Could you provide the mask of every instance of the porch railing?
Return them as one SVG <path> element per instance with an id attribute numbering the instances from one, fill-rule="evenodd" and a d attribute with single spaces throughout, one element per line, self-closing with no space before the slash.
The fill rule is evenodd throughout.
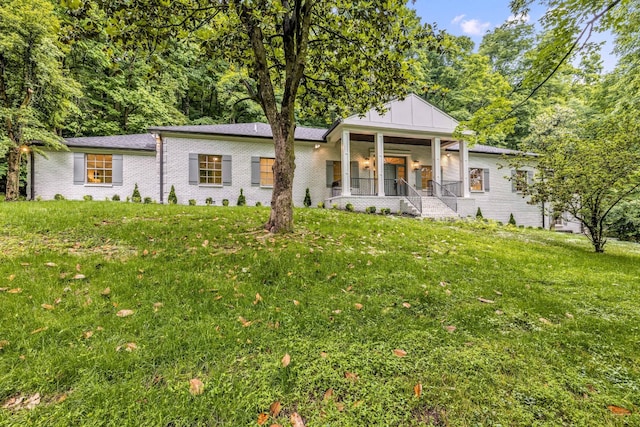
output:
<path id="1" fill-rule="evenodd" d="M 416 189 L 411 186 L 403 179 L 398 179 L 397 182 L 398 195 L 402 195 L 421 215 L 422 212 L 422 196 Z"/>
<path id="2" fill-rule="evenodd" d="M 430 186 L 432 194 L 431 195 L 436 197 L 440 200 L 451 209 L 455 212 L 457 212 L 457 196 L 451 191 L 444 186 L 434 181 L 429 181 Z"/>
<path id="3" fill-rule="evenodd" d="M 444 181 L 443 179 L 442 183 L 442 187 L 445 188 L 452 193 L 457 197 L 462 197 L 462 182 L 460 181 Z"/>
<path id="4" fill-rule="evenodd" d="M 377 193 L 377 179 L 373 178 L 351 178 L 350 183 L 351 195 L 358 196 L 375 196 Z M 340 180 L 332 182 L 332 197 L 340 196 L 342 193 L 342 188 Z"/>
<path id="5" fill-rule="evenodd" d="M 462 197 L 462 182 L 458 181 L 442 181 L 441 188 L 448 190 L 448 192 L 458 197 Z M 427 186 L 427 187 L 422 190 L 428 196 L 435 196 L 434 191 L 434 187 L 435 181 L 429 180 Z"/>

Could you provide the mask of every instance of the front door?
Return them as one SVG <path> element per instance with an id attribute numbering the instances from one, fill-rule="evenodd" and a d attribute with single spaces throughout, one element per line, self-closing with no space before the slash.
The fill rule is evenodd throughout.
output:
<path id="1" fill-rule="evenodd" d="M 406 171 L 406 158 L 402 157 L 385 157 L 384 162 L 385 194 L 389 196 L 394 196 L 399 195 L 399 191 L 398 180 L 401 179 L 407 180 Z"/>

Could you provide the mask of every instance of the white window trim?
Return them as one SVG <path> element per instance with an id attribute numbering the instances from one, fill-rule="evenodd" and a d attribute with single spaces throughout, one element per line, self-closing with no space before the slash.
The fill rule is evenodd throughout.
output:
<path id="1" fill-rule="evenodd" d="M 88 155 L 94 155 L 111 156 L 111 161 L 112 165 L 111 170 L 112 175 L 111 177 L 113 181 L 113 153 L 84 153 L 84 178 L 85 180 L 84 187 L 98 187 L 109 188 L 113 187 L 113 182 L 108 183 L 94 183 L 88 181 L 88 173 L 90 169 L 97 170 L 96 168 L 89 168 L 89 164 Z M 102 170 L 108 170 L 106 169 L 99 169 Z"/>
<path id="2" fill-rule="evenodd" d="M 223 181 L 223 171 L 224 167 L 223 162 L 223 156 L 216 154 L 212 154 L 198 153 L 198 187 L 209 188 L 221 188 L 224 186 Z M 212 183 L 200 183 L 200 172 L 203 170 L 209 170 L 213 171 L 213 169 L 200 169 L 200 156 L 209 156 L 218 157 L 220 160 L 220 184 Z"/>

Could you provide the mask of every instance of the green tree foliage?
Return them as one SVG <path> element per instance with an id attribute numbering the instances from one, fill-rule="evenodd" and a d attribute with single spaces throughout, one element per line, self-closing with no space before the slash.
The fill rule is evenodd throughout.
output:
<path id="1" fill-rule="evenodd" d="M 243 193 L 243 189 L 240 189 L 240 194 L 237 200 L 237 206 L 246 206 L 246 198 L 244 194 Z"/>
<path id="2" fill-rule="evenodd" d="M 543 202 L 550 204 L 553 212 L 567 212 L 583 224 L 596 252 L 603 252 L 606 241 L 608 215 L 619 202 L 640 188 L 640 131 L 635 123 L 623 121 L 615 114 L 599 113 L 579 104 L 574 109 L 558 106 L 552 107 L 534 121 L 531 134 L 524 144 L 525 150 L 541 153 L 536 160 L 538 171 L 534 181 L 525 186 L 525 193 L 532 196 L 532 202 L 538 203 Z M 523 162 L 522 158 L 512 163 L 517 167 Z"/>
<path id="3" fill-rule="evenodd" d="M 609 235 L 622 240 L 634 241 L 640 243 L 640 198 L 636 198 L 635 200 L 623 201 L 612 209 L 608 219 Z"/>
<path id="4" fill-rule="evenodd" d="M 174 204 L 174 205 L 178 203 L 178 201 L 174 186 L 173 184 L 170 189 L 170 192 L 168 196 L 168 204 Z"/>
<path id="5" fill-rule="evenodd" d="M 310 207 L 312 204 L 310 192 L 309 188 L 306 188 L 306 189 L 305 195 L 303 203 L 305 207 Z"/>
<path id="6" fill-rule="evenodd" d="M 54 149 L 64 149 L 60 139 L 56 132 L 61 126 L 67 114 L 75 108 L 70 99 L 78 95 L 78 85 L 67 76 L 63 67 L 64 51 L 59 39 L 60 24 L 54 12 L 53 4 L 45 0 L 2 0 L 0 4 L 0 147 L 0 151 L 6 151 L 6 201 L 17 200 L 19 193 L 20 160 L 29 149 L 39 153 L 39 146 L 33 145 L 34 141 Z"/>
<path id="7" fill-rule="evenodd" d="M 473 42 L 467 37 L 455 37 L 444 34 L 442 44 L 443 48 L 439 50 L 424 50 L 417 53 L 418 60 L 414 71 L 413 89 L 430 102 L 461 122 L 460 132 L 473 129 L 474 135 L 464 135 L 466 139 L 505 146 L 507 137 L 513 130 L 516 121 L 514 117 L 499 121 L 495 118 L 504 118 L 512 108 L 512 104 L 508 97 L 512 90 L 508 80 L 493 68 L 487 56 L 473 53 Z"/>

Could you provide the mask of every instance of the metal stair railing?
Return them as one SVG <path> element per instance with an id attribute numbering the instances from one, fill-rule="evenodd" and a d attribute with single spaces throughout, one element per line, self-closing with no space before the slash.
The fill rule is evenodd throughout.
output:
<path id="1" fill-rule="evenodd" d="M 457 213 L 457 196 L 451 191 L 445 187 L 434 181 L 429 181 L 430 186 L 432 195 L 436 197 L 452 210 Z"/>
<path id="2" fill-rule="evenodd" d="M 404 179 L 397 179 L 398 195 L 402 196 L 422 215 L 422 197 L 420 193 L 415 189 L 408 184 Z"/>

